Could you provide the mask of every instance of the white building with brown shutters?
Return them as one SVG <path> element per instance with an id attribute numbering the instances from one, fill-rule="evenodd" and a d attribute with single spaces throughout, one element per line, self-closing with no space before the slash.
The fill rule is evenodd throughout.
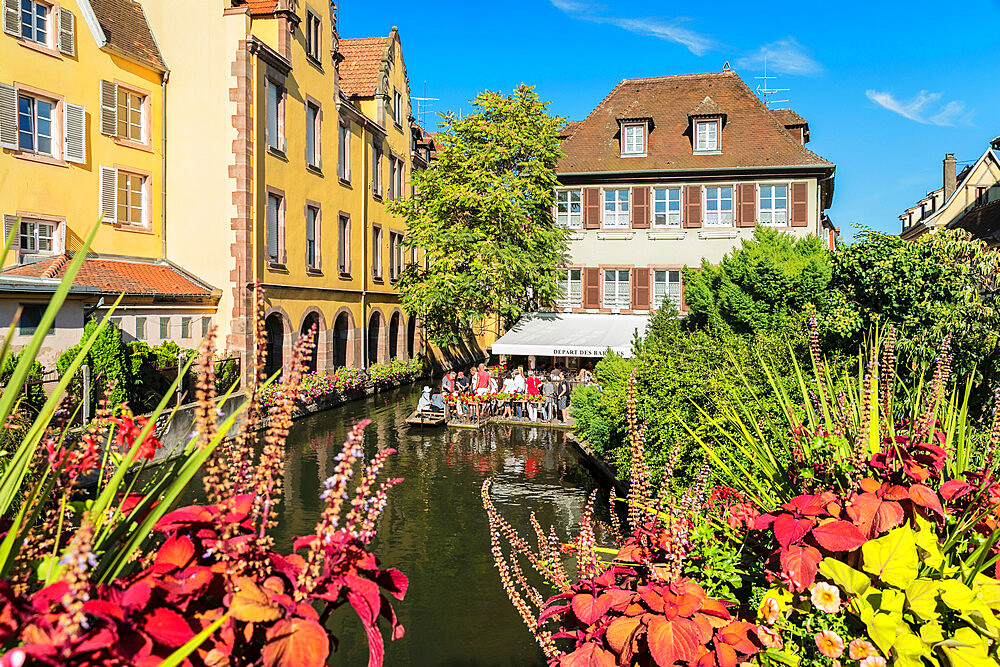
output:
<path id="1" fill-rule="evenodd" d="M 791 109 L 769 110 L 733 71 L 624 80 L 584 119 L 568 123 L 563 130 L 563 157 L 557 164 L 556 221 L 572 229 L 569 260 L 562 273 L 563 296 L 553 314 L 528 316 L 492 346 L 495 354 L 535 356 L 535 362 L 573 366 L 583 357 L 600 357 L 608 347 L 628 356 L 632 335 L 667 300 L 683 311 L 682 268 L 718 262 L 759 226 L 773 227 L 795 235 L 817 234 L 833 246 L 837 233 L 825 212 L 832 202 L 835 165 L 808 149 L 809 123 Z"/>

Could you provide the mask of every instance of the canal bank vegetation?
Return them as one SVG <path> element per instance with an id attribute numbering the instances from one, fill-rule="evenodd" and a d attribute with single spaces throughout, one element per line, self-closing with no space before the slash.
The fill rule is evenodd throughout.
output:
<path id="1" fill-rule="evenodd" d="M 997 447 L 1000 443 L 1000 385 L 991 387 L 990 419 L 981 424 L 970 413 L 976 377 L 957 375 L 952 335 L 945 334 L 929 374 L 913 379 L 895 327 L 890 325 L 869 337 L 855 362 L 840 370 L 821 352 L 819 332 L 813 329 L 804 361 L 792 358 L 787 366 L 761 358 L 732 362 L 746 377 L 757 372 L 768 378 L 770 392 L 741 401 L 726 400 L 689 433 L 704 458 L 694 478 L 681 479 L 672 474 L 680 450 L 673 449 L 656 481 L 645 450 L 648 427 L 637 412 L 642 396 L 636 369 L 626 373 L 626 420 L 630 490 L 623 504 L 624 528 L 612 514 L 613 543 L 598 543 L 594 517 L 585 512 L 577 534 L 567 541 L 535 522 L 537 542 L 518 535 L 493 506 L 488 479 L 483 486 L 483 500 L 491 530 L 493 553 L 503 587 L 552 665 L 632 665 L 732 667 L 745 663 L 810 667 L 999 666 L 1000 586 L 998 579 L 1000 499 Z M 784 372 L 791 373 L 793 389 L 784 389 Z M 566 553 L 575 555 L 575 567 L 563 563 Z"/>
<path id="2" fill-rule="evenodd" d="M 72 393 L 73 377 L 108 330 L 110 313 L 92 328 L 68 363 L 56 389 L 29 418 L 20 409 L 24 384 L 32 372 L 34 360 L 87 252 L 89 239 L 72 260 L 30 343 L 18 356 L 0 398 L 0 423 L 19 423 L 18 439 L 6 438 L 0 460 L 0 665 L 257 665 L 299 667 L 324 665 L 337 643 L 325 624 L 338 608 L 350 604 L 366 632 L 371 665 L 381 665 L 385 650 L 381 617 L 391 639 L 403 636 L 390 602 L 404 597 L 408 579 L 397 570 L 382 567 L 370 549 L 390 489 L 401 480 L 380 478 L 391 449 L 381 451 L 367 464 L 363 459 L 363 420 L 350 431 L 322 492 L 322 514 L 313 531 L 295 539 L 289 552 L 277 546 L 273 537 L 284 486 L 285 444 L 313 341 L 305 335 L 298 343 L 276 399 L 268 409 L 262 395 L 272 385 L 263 376 L 266 351 L 261 290 L 256 289 L 255 364 L 245 402 L 223 419 L 217 408 L 228 396 L 216 396 L 213 329 L 179 375 L 194 371 L 198 406 L 194 427 L 180 455 L 159 466 L 148 466 L 160 447 L 153 428 L 180 381 L 176 380 L 148 418 L 134 417 L 125 405 L 103 400 L 98 417 L 83 431 L 71 427 L 81 399 Z M 202 503 L 178 508 L 178 498 L 201 477 Z M 13 356 L 6 344 L 0 351 L 0 368 Z M 86 490 L 80 485 L 84 477 L 97 477 L 96 485 Z M 259 441 L 256 427 L 266 418 L 268 424 Z"/>
<path id="3" fill-rule="evenodd" d="M 778 231 L 763 229 L 717 265 L 684 270 L 686 317 L 681 320 L 663 308 L 655 315 L 645 336 L 636 343 L 632 360 L 608 354 L 593 371 L 599 387 L 580 387 L 572 394 L 572 410 L 579 435 L 627 477 L 630 458 L 626 413 L 627 382 L 634 369 L 638 390 L 636 411 L 646 430 L 646 453 L 653 471 L 660 471 L 668 458 L 675 458 L 675 474 L 682 485 L 694 482 L 703 455 L 698 442 L 725 413 L 753 400 L 773 418 L 782 409 L 773 392 L 791 392 L 799 387 L 791 365 L 808 363 L 810 319 L 826 352 L 828 366 L 839 372 L 856 365 L 858 350 L 875 329 L 895 326 L 903 387 L 909 387 L 928 374 L 941 340 L 949 334 L 955 372 L 971 381 L 969 408 L 971 422 L 981 425 L 991 418 L 992 390 L 1000 381 L 1000 254 L 962 231 L 947 231 L 912 242 L 868 231 L 853 244 L 829 251 L 816 239 L 793 240 Z M 776 389 L 763 370 L 762 359 L 775 367 Z"/>

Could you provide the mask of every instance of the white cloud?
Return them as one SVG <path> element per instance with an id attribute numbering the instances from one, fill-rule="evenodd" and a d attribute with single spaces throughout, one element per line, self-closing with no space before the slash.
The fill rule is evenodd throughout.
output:
<path id="1" fill-rule="evenodd" d="M 550 0 L 551 4 L 561 11 L 576 19 L 613 25 L 633 33 L 653 37 L 683 45 L 694 54 L 700 56 L 708 52 L 715 44 L 714 39 L 683 26 L 687 19 L 681 18 L 641 17 L 624 17 L 607 15 L 603 6 L 582 0 Z"/>
<path id="2" fill-rule="evenodd" d="M 965 102 L 954 100 L 941 104 L 942 93 L 922 90 L 909 100 L 899 100 L 888 92 L 869 89 L 865 93 L 869 99 L 882 107 L 918 123 L 949 127 L 959 124 L 969 124 L 973 112 L 966 112 Z"/>
<path id="3" fill-rule="evenodd" d="M 741 69 L 762 70 L 766 58 L 767 71 L 782 74 L 808 76 L 822 73 L 824 69 L 822 65 L 812 57 L 811 52 L 793 37 L 789 36 L 762 46 L 738 59 L 735 64 Z"/>

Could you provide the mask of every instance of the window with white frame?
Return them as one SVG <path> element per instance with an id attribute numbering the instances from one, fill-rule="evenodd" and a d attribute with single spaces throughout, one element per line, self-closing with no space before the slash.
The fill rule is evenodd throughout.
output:
<path id="1" fill-rule="evenodd" d="M 321 28 L 322 24 L 319 15 L 307 9 L 306 24 L 306 47 L 307 55 L 317 61 L 321 61 L 321 46 L 322 42 L 321 35 Z"/>
<path id="2" fill-rule="evenodd" d="M 282 86 L 268 79 L 267 84 L 267 147 L 280 151 L 284 150 L 282 119 L 284 91 Z"/>
<path id="3" fill-rule="evenodd" d="M 349 157 L 350 159 L 350 129 L 348 123 L 340 123 L 339 128 L 338 141 L 339 141 L 338 164 L 338 175 L 341 179 L 350 180 Z"/>
<path id="4" fill-rule="evenodd" d="M 720 187 L 705 187 L 705 226 L 729 226 L 733 224 L 733 189 L 730 185 Z"/>
<path id="5" fill-rule="evenodd" d="M 397 125 L 401 125 L 403 118 L 403 106 L 402 95 L 399 91 L 394 89 L 393 98 L 393 119 Z"/>
<path id="6" fill-rule="evenodd" d="M 319 106 L 309 101 L 306 105 L 306 143 L 307 163 L 310 167 L 319 168 L 320 164 L 321 130 L 320 125 L 320 110 Z"/>
<path id="7" fill-rule="evenodd" d="M 699 121 L 695 123 L 696 129 L 696 143 L 695 150 L 700 151 L 715 151 L 719 150 L 718 134 L 719 126 L 718 120 L 712 120 L 708 121 Z"/>
<path id="8" fill-rule="evenodd" d="M 140 143 L 145 143 L 144 118 L 145 97 L 146 96 L 118 85 L 117 90 L 117 120 L 118 124 L 117 137 Z"/>
<path id="9" fill-rule="evenodd" d="M 55 143 L 53 139 L 55 135 L 54 126 L 56 102 L 31 95 L 22 94 L 18 95 L 18 146 L 21 151 L 54 157 Z"/>
<path id="10" fill-rule="evenodd" d="M 646 125 L 641 123 L 633 123 L 629 124 L 624 124 L 622 128 L 622 155 L 626 156 L 630 155 L 637 156 L 645 155 L 646 151 L 645 136 Z"/>
<path id="11" fill-rule="evenodd" d="M 665 303 L 671 304 L 679 311 L 681 307 L 681 271 L 677 270 L 654 270 L 654 307 L 659 308 Z"/>
<path id="12" fill-rule="evenodd" d="M 270 263 L 279 263 L 281 258 L 280 247 L 280 227 L 282 223 L 283 209 L 283 198 L 277 194 L 268 194 L 267 203 L 267 218 L 266 222 L 267 226 L 267 258 Z"/>
<path id="13" fill-rule="evenodd" d="M 604 205 L 603 226 L 614 228 L 627 228 L 630 222 L 629 203 L 629 189 L 604 189 Z"/>
<path id="14" fill-rule="evenodd" d="M 306 206 L 306 254 L 307 268 L 312 269 L 319 269 L 317 241 L 320 212 L 319 208 L 314 206 Z"/>
<path id="15" fill-rule="evenodd" d="M 116 222 L 121 225 L 146 226 L 147 218 L 146 212 L 147 208 L 146 195 L 146 176 L 138 173 L 132 173 L 122 169 L 117 169 L 117 213 Z"/>
<path id="16" fill-rule="evenodd" d="M 558 308 L 579 308 L 582 304 L 582 270 L 577 268 L 561 270 L 559 277 L 560 296 L 557 301 Z"/>
<path id="17" fill-rule="evenodd" d="M 558 224 L 573 228 L 579 228 L 582 224 L 582 190 L 561 190 L 556 192 L 556 220 Z"/>
<path id="18" fill-rule="evenodd" d="M 20 0 L 21 10 L 21 36 L 25 39 L 40 44 L 49 46 L 51 32 L 50 25 L 50 20 L 52 8 L 49 4 L 35 0 Z"/>
<path id="19" fill-rule="evenodd" d="M 382 228 L 379 226 L 373 226 L 372 231 L 372 257 L 371 264 L 372 276 L 377 279 L 381 279 L 382 275 Z"/>
<path id="20" fill-rule="evenodd" d="M 378 146 L 373 144 L 372 165 L 372 188 L 373 192 L 376 196 L 381 197 L 383 193 L 383 179 L 382 175 L 383 169 L 383 150 Z"/>
<path id="21" fill-rule="evenodd" d="M 135 317 L 135 336 L 136 340 L 146 340 L 146 317 L 140 316 Z"/>
<path id="22" fill-rule="evenodd" d="M 20 251 L 24 254 L 54 254 L 56 250 L 56 225 L 52 223 L 26 220 L 22 218 L 19 231 Z"/>
<path id="23" fill-rule="evenodd" d="M 681 222 L 681 193 L 680 188 L 653 188 L 653 211 L 652 222 L 654 226 L 679 227 Z"/>
<path id="24" fill-rule="evenodd" d="M 786 225 L 788 220 L 787 185 L 760 185 L 759 190 L 759 199 L 758 218 L 761 224 L 768 225 Z"/>
<path id="25" fill-rule="evenodd" d="M 614 309 L 628 309 L 630 306 L 631 287 L 630 282 L 630 270 L 624 269 L 605 269 L 604 274 L 603 307 Z"/>

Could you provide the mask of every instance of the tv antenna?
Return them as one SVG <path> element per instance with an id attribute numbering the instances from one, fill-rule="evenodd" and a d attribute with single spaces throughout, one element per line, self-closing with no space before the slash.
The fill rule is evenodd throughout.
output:
<path id="1" fill-rule="evenodd" d="M 426 97 L 426 82 L 425 80 L 423 95 L 422 97 L 411 97 L 411 100 L 416 101 L 417 105 L 417 123 L 426 130 L 425 117 L 426 113 L 431 110 L 434 101 L 440 101 L 440 98 Z"/>
<path id="2" fill-rule="evenodd" d="M 787 92 L 791 89 L 785 88 L 770 88 L 767 80 L 778 78 L 773 76 L 769 77 L 767 73 L 767 57 L 765 54 L 764 59 L 764 75 L 761 77 L 754 77 L 755 79 L 762 80 L 762 83 L 757 85 L 756 92 L 768 109 L 770 104 L 774 104 L 788 102 L 788 99 L 771 99 L 771 95 L 783 92 Z"/>

